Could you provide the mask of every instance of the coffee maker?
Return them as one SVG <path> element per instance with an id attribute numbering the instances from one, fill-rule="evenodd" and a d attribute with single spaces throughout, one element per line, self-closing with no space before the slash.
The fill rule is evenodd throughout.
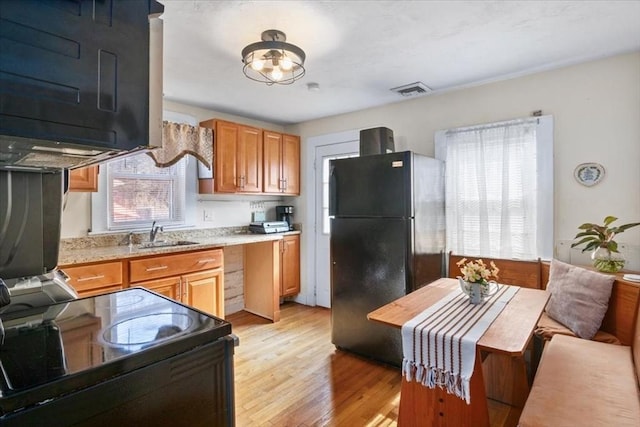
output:
<path id="1" fill-rule="evenodd" d="M 276 207 L 276 216 L 278 221 L 286 221 L 289 226 L 289 230 L 293 230 L 293 206 L 285 206 L 281 205 Z"/>

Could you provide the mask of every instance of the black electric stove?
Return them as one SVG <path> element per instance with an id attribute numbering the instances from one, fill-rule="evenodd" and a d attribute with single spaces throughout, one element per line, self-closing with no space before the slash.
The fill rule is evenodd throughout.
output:
<path id="1" fill-rule="evenodd" d="M 233 373 L 232 366 L 233 342 L 230 323 L 141 288 L 131 289 L 0 315 L 4 326 L 4 341 L 0 347 L 0 424 L 16 419 L 16 425 L 29 425 L 29 413 L 33 412 L 33 425 L 46 425 L 46 413 L 56 414 L 52 425 L 99 425 L 103 420 L 107 425 L 118 419 L 150 423 L 160 420 L 166 422 L 174 415 L 175 425 L 233 425 Z M 200 418 L 192 413 L 192 420 L 182 412 L 197 405 L 183 397 L 192 394 L 197 401 L 210 400 L 207 405 L 222 402 L 219 412 L 223 416 L 214 420 L 207 415 Z M 61 419 L 69 409 L 74 414 L 68 419 Z M 210 406 L 202 409 L 212 412 Z"/>

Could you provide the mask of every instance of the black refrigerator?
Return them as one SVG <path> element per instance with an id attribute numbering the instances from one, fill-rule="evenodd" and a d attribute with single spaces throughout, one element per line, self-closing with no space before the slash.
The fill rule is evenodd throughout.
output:
<path id="1" fill-rule="evenodd" d="M 397 366 L 402 364 L 401 330 L 369 321 L 366 316 L 370 312 L 442 276 L 444 261 L 445 231 L 444 202 L 444 167 L 441 161 L 407 151 L 353 158 L 332 160 L 330 166 L 329 213 L 331 217 L 330 251 L 331 255 L 331 292 L 332 342 L 336 347 Z"/>

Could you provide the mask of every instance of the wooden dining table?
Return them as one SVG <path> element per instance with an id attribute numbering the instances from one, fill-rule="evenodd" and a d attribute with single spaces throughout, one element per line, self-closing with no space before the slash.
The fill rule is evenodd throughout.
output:
<path id="1" fill-rule="evenodd" d="M 515 424 L 528 395 L 530 387 L 525 354 L 533 336 L 533 332 L 548 300 L 550 294 L 538 289 L 520 288 L 477 342 L 475 363 L 470 385 L 471 399 L 469 403 L 439 387 L 430 388 L 413 381 L 402 380 L 398 425 L 402 427 L 464 426 L 490 427 L 488 399 L 513 408 L 509 413 L 512 419 L 505 424 Z M 441 278 L 370 313 L 367 319 L 397 328 L 436 303 L 447 294 L 460 288 L 456 279 Z"/>

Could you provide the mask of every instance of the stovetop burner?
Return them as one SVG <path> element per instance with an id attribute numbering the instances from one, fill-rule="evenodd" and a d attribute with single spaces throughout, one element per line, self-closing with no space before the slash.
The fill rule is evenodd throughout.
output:
<path id="1" fill-rule="evenodd" d="M 178 334 L 183 334 L 188 333 L 194 324 L 194 320 L 186 313 L 151 313 L 127 319 L 116 323 L 109 326 L 102 332 L 101 337 L 106 344 L 118 347 L 134 347 L 154 344 L 172 338 L 176 338 Z"/>

